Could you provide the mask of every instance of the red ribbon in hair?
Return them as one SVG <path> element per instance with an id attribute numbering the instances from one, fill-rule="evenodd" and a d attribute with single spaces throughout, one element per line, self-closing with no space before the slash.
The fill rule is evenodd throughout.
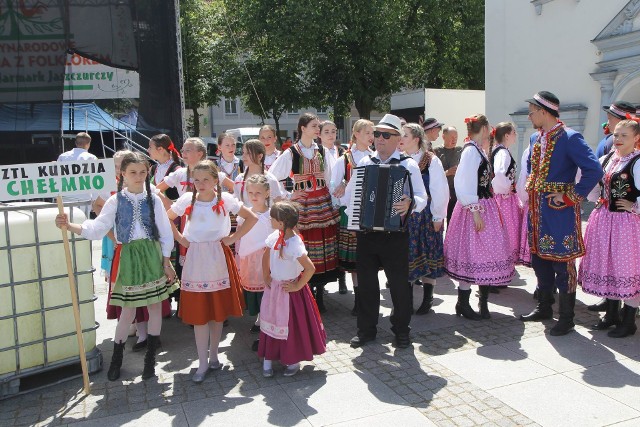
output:
<path id="1" fill-rule="evenodd" d="M 212 207 L 213 211 L 218 214 L 226 215 L 226 211 L 224 207 L 224 202 L 221 198 L 216 204 L 216 205 Z"/>
<path id="2" fill-rule="evenodd" d="M 187 215 L 191 215 L 193 208 L 192 204 L 191 206 L 190 204 L 185 210 L 184 214 Z"/>
<path id="3" fill-rule="evenodd" d="M 635 121 L 635 122 L 640 124 L 640 118 L 638 117 L 636 117 L 628 113 L 626 113 L 626 119 Z"/>
<path id="4" fill-rule="evenodd" d="M 169 147 L 167 148 L 169 152 L 174 152 L 179 157 L 181 157 L 180 153 L 176 148 L 173 142 L 172 141 L 169 145 Z"/>
<path id="5" fill-rule="evenodd" d="M 192 189 L 193 187 L 193 183 L 189 181 L 186 181 L 178 183 L 183 186 L 182 187 L 182 188 L 184 192 L 185 188 L 187 189 Z"/>
<path id="6" fill-rule="evenodd" d="M 274 249 L 274 250 L 278 250 L 281 248 L 286 246 L 284 229 L 279 231 L 279 236 L 275 244 Z"/>
<path id="7" fill-rule="evenodd" d="M 491 137 L 495 139 L 496 132 L 496 128 L 492 127 L 491 134 L 490 132 Z"/>
<path id="8" fill-rule="evenodd" d="M 475 117 L 468 117 L 464 119 L 464 123 L 466 124 L 476 122 L 478 121 L 478 118 L 474 116 Z"/>

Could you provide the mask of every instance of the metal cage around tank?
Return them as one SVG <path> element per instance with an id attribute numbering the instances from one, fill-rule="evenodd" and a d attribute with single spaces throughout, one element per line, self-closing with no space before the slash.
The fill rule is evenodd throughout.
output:
<path id="1" fill-rule="evenodd" d="M 61 233 L 53 223 L 58 208 L 54 203 L 29 202 L 23 203 L 0 204 L 0 400 L 21 393 L 20 379 L 79 363 L 79 353 L 77 341 Z M 93 269 L 91 258 L 91 243 L 80 236 L 70 236 L 70 243 L 73 269 L 77 290 L 89 372 L 99 371 L 102 366 L 102 356 L 96 345 L 96 329 L 100 326 L 95 320 L 94 306 Z M 64 205 L 71 222 L 85 217 L 77 207 L 83 203 L 69 203 Z"/>

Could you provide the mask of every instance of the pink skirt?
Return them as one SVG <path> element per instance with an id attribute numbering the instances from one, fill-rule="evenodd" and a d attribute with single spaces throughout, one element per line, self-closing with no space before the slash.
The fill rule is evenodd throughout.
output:
<path id="1" fill-rule="evenodd" d="M 265 288 L 263 277 L 262 259 L 265 251 L 264 248 L 256 251 L 244 257 L 236 256 L 237 264 L 243 289 L 247 291 L 256 292 L 262 292 Z"/>
<path id="2" fill-rule="evenodd" d="M 314 299 L 308 286 L 306 284 L 302 289 L 296 292 L 289 293 L 289 307 L 288 334 L 286 340 L 273 338 L 262 331 L 260 334 L 258 356 L 270 360 L 278 360 L 285 365 L 291 365 L 304 360 L 309 361 L 313 360 L 313 356 L 323 354 L 326 350 L 326 334 Z M 267 300 L 263 299 L 261 311 L 272 311 L 272 308 L 264 307 Z"/>
<path id="3" fill-rule="evenodd" d="M 522 217 L 520 239 L 519 251 L 518 255 L 517 264 L 529 267 L 531 267 L 531 257 L 528 234 L 528 221 L 529 205 L 527 201 L 523 206 L 522 213 Z"/>
<path id="4" fill-rule="evenodd" d="M 511 256 L 515 259 L 517 259 L 520 249 L 520 245 L 522 222 L 522 209 L 520 205 L 519 199 L 516 193 L 511 193 L 506 197 L 499 195 L 495 195 L 494 198 L 497 203 L 503 226 L 506 230 Z"/>
<path id="5" fill-rule="evenodd" d="M 625 212 L 612 212 L 604 207 L 593 210 L 589 218 L 584 238 L 586 253 L 581 262 L 578 277 L 584 292 L 595 295 L 612 299 L 629 299 L 640 295 L 640 216 Z"/>
<path id="6" fill-rule="evenodd" d="M 481 285 L 502 285 L 510 282 L 515 273 L 515 260 L 511 252 L 507 235 L 500 218 L 497 203 L 492 199 L 480 199 L 479 203 L 484 209 L 482 216 L 485 226 L 484 230 L 480 232 L 476 231 L 472 212 L 463 208 L 460 202 L 456 203 L 445 238 L 444 246 L 445 270 L 453 279 Z"/>

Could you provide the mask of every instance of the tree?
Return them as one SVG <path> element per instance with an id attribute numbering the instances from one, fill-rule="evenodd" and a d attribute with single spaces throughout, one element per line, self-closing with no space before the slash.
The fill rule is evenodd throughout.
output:
<path id="1" fill-rule="evenodd" d="M 232 47 L 229 40 L 221 30 L 224 21 L 222 3 L 217 0 L 208 1 L 202 0 L 180 0 L 180 21 L 182 42 L 183 75 L 184 81 L 185 107 L 193 111 L 193 133 L 195 137 L 200 135 L 198 108 L 211 104 L 216 104 L 228 91 L 228 75 L 233 74 L 235 65 L 232 54 Z"/>

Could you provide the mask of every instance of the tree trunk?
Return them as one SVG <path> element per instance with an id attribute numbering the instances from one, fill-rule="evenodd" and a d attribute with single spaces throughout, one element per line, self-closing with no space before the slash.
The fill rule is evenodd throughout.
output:
<path id="1" fill-rule="evenodd" d="M 374 100 L 366 95 L 362 96 L 356 98 L 354 103 L 357 110 L 360 118 L 369 120 L 370 116 L 373 106 Z"/>
<path id="2" fill-rule="evenodd" d="M 193 116 L 193 136 L 198 137 L 200 136 L 200 128 L 199 117 L 200 117 L 197 106 L 196 106 L 192 108 Z"/>
<path id="3" fill-rule="evenodd" d="M 276 130 L 277 145 L 277 149 L 281 149 L 282 143 L 280 135 L 280 131 L 279 120 L 281 116 L 281 112 L 279 115 L 275 108 L 272 112 L 272 117 L 273 117 Z"/>

